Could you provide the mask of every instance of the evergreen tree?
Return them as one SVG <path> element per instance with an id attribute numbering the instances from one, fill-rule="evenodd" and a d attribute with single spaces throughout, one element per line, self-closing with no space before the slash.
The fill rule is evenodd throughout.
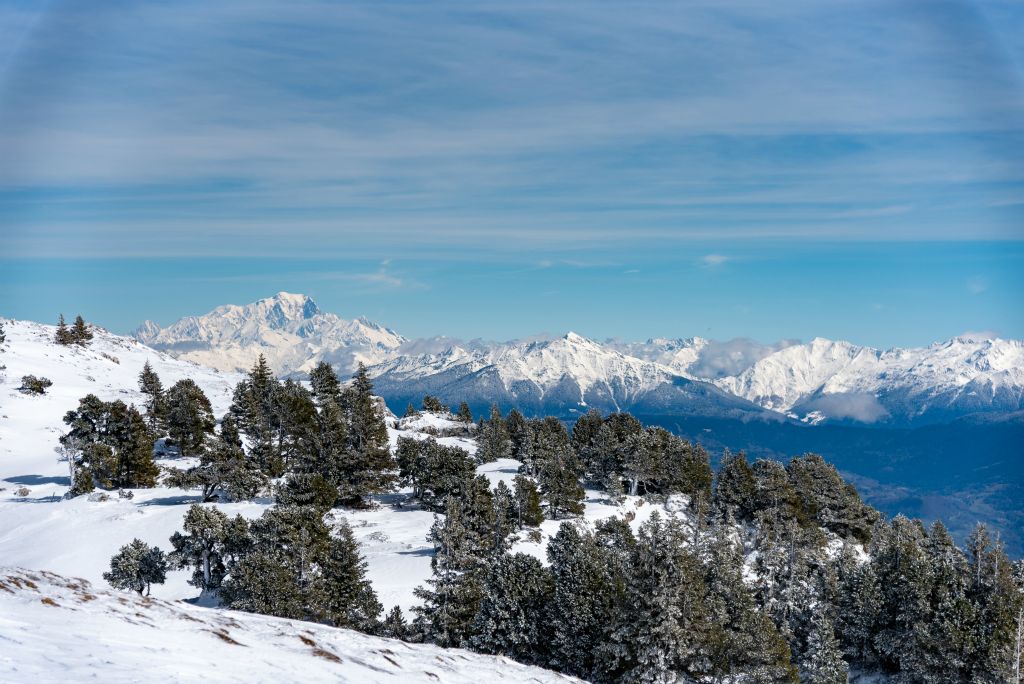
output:
<path id="1" fill-rule="evenodd" d="M 600 681 L 608 679 L 609 671 L 605 664 L 617 647 L 610 640 L 610 630 L 619 612 L 625 610 L 626 590 L 628 583 L 628 543 L 610 543 L 606 546 L 599 544 L 593 535 L 580 530 L 574 523 L 564 522 L 546 548 L 554 583 L 549 612 L 552 631 L 549 664 L 557 669 L 579 677 Z M 632 536 L 628 526 L 624 530 L 625 535 Z"/>
<path id="2" fill-rule="evenodd" d="M 750 512 L 754 514 L 760 514 L 760 518 L 770 520 L 775 524 L 780 524 L 785 521 L 793 520 L 806 525 L 807 519 L 802 507 L 801 501 L 791 483 L 785 467 L 777 461 L 765 459 L 758 459 L 751 468 L 754 484 Z"/>
<path id="3" fill-rule="evenodd" d="M 402 640 L 407 640 L 409 637 L 409 628 L 402 611 L 400 607 L 396 605 L 387 614 L 380 628 L 380 635 L 384 637 Z"/>
<path id="4" fill-rule="evenodd" d="M 509 413 L 506 424 L 512 447 L 512 458 L 524 464 L 532 460 L 532 451 L 533 439 L 531 426 L 524 416 L 514 407 Z"/>
<path id="5" fill-rule="evenodd" d="M 0 347 L 6 342 L 6 335 L 3 323 L 4 322 L 0 321 Z"/>
<path id="6" fill-rule="evenodd" d="M 104 402 L 93 395 L 88 395 L 80 400 L 78 408 L 64 415 L 64 423 L 69 426 L 69 432 L 60 438 L 62 449 L 68 458 L 72 487 L 70 494 L 75 495 L 90 491 L 95 485 L 105 489 L 118 488 L 153 487 L 159 471 L 152 458 L 153 439 L 142 416 L 134 407 L 129 407 L 120 401 Z"/>
<path id="7" fill-rule="evenodd" d="M 970 571 L 966 557 L 957 547 L 941 522 L 935 521 L 923 546 L 931 568 L 931 583 L 929 601 L 929 614 L 933 617 L 925 627 L 927 633 L 921 636 L 921 670 L 917 673 L 921 681 L 934 682 L 969 679 L 970 660 L 973 656 L 973 626 L 978 619 L 968 596 Z"/>
<path id="8" fill-rule="evenodd" d="M 459 406 L 456 417 L 459 421 L 469 424 L 473 423 L 473 417 L 471 409 L 466 401 L 462 401 Z"/>
<path id="9" fill-rule="evenodd" d="M 579 417 L 573 427 L 571 437 L 572 446 L 583 466 L 585 476 L 600 483 L 603 460 L 601 452 L 598 446 L 597 438 L 604 421 L 600 411 L 591 408 L 587 413 Z"/>
<path id="10" fill-rule="evenodd" d="M 519 527 L 538 527 L 544 519 L 541 503 L 540 493 L 535 482 L 525 476 L 517 475 L 513 481 L 514 490 L 513 494 L 516 513 L 516 520 Z"/>
<path id="11" fill-rule="evenodd" d="M 139 539 L 135 539 L 123 547 L 111 559 L 109 572 L 103 573 L 103 578 L 116 589 L 136 591 L 139 595 L 149 595 L 151 584 L 163 584 L 166 578 L 167 562 L 163 552 L 157 547 L 151 547 Z"/>
<path id="12" fill-rule="evenodd" d="M 169 437 L 178 448 L 182 456 L 192 457 L 201 455 L 206 448 L 208 437 L 213 434 L 216 423 L 210 402 L 201 388 L 192 379 L 182 379 L 167 390 L 165 397 L 167 432 Z"/>
<path id="13" fill-rule="evenodd" d="M 345 405 L 349 413 L 348 448 L 348 457 L 345 463 L 345 469 L 341 476 L 340 499 L 344 505 L 363 506 L 367 496 L 391 490 L 396 480 L 396 468 L 390 452 L 386 425 L 372 394 L 372 384 L 369 379 L 364 365 L 360 363 L 351 385 L 345 392 Z"/>
<path id="14" fill-rule="evenodd" d="M 147 359 L 139 376 L 139 390 L 147 397 L 144 406 L 147 425 L 154 435 L 162 435 L 166 429 L 166 418 L 167 414 L 163 387 L 159 377 Z"/>
<path id="15" fill-rule="evenodd" d="M 54 340 L 58 345 L 67 346 L 75 342 L 71 331 L 68 327 L 64 319 L 63 314 L 60 314 Z"/>
<path id="16" fill-rule="evenodd" d="M 71 342 L 81 346 L 86 346 L 93 338 L 93 334 L 85 322 L 81 315 L 77 315 L 70 332 Z"/>
<path id="17" fill-rule="evenodd" d="M 799 498 L 802 511 L 819 525 L 847 539 L 854 539 L 862 543 L 869 543 L 871 531 L 878 519 L 878 513 L 863 502 L 853 485 L 844 482 L 835 467 L 816 454 L 808 454 L 802 457 L 792 459 L 786 467 L 787 472 L 796 494 Z"/>
<path id="18" fill-rule="evenodd" d="M 1014 570 L 998 539 L 993 539 L 984 526 L 979 524 L 967 540 L 971 576 L 969 592 L 977 617 L 974 638 L 975 644 L 971 667 L 971 682 L 996 682 L 1010 680 L 1018 666 L 1016 654 L 1019 635 L 1021 610 L 1024 606 L 1024 600 Z"/>
<path id="19" fill-rule="evenodd" d="M 317 619 L 339 627 L 346 627 L 370 633 L 376 632 L 382 607 L 366 575 L 367 564 L 359 552 L 359 547 L 347 522 L 343 520 L 336 526 L 337 534 L 331 538 L 326 555 L 321 564 L 321 571 L 316 589 L 322 596 L 317 607 Z"/>
<path id="20" fill-rule="evenodd" d="M 734 454 L 726 450 L 719 467 L 715 485 L 714 500 L 715 508 L 722 515 L 729 511 L 738 520 L 748 520 L 754 509 L 755 485 L 753 473 L 744 453 Z"/>
<path id="21" fill-rule="evenodd" d="M 809 684 L 845 684 L 848 680 L 848 666 L 844 660 L 831 622 L 825 610 L 815 610 L 813 616 L 807 650 L 802 660 L 800 670 L 800 681 Z"/>
<path id="22" fill-rule="evenodd" d="M 435 552 L 431 562 L 433 573 L 426 586 L 416 588 L 415 594 L 422 604 L 415 607 L 416 617 L 413 625 L 421 638 L 444 647 L 458 646 L 468 642 L 473 633 L 473 623 L 483 595 L 483 578 L 487 564 L 480 554 L 483 543 L 465 524 L 461 505 L 456 499 L 448 497 L 444 518 L 436 518 L 428 539 L 434 544 Z"/>
<path id="23" fill-rule="evenodd" d="M 444 414 L 449 412 L 449 408 L 445 405 L 436 397 L 429 395 L 425 395 L 422 401 L 422 410 L 426 412 L 438 414 Z"/>
<path id="24" fill-rule="evenodd" d="M 490 417 L 483 425 L 478 438 L 479 446 L 476 454 L 480 463 L 489 463 L 501 459 L 512 458 L 512 442 L 509 436 L 507 428 L 499 410 L 496 405 L 492 405 L 490 412 Z"/>
<path id="25" fill-rule="evenodd" d="M 44 377 L 37 377 L 33 375 L 24 375 L 21 380 L 21 385 L 18 389 L 23 393 L 31 395 L 44 395 L 47 389 L 53 385 L 52 381 Z"/>
<path id="26" fill-rule="evenodd" d="M 247 436 L 252 456 L 265 474 L 271 477 L 280 477 L 284 472 L 284 466 L 280 451 L 280 422 L 277 404 L 280 391 L 280 384 L 273 375 L 265 358 L 261 353 L 246 379 L 236 386 L 230 411 L 241 431 Z"/>
<path id="27" fill-rule="evenodd" d="M 504 655 L 523 662 L 543 663 L 550 637 L 545 609 L 553 595 L 552 577 L 537 558 L 520 553 L 500 555 L 492 565 L 483 586 L 483 594 L 468 643 L 472 649 L 487 653 Z"/>
<path id="28" fill-rule="evenodd" d="M 228 517 L 217 508 L 193 504 L 187 511 L 183 521 L 184 534 L 176 531 L 170 538 L 173 549 L 168 558 L 171 567 L 177 569 L 190 569 L 194 570 L 188 583 L 205 591 L 218 589 L 227 572 L 228 559 L 224 549 L 229 523 Z"/>
<path id="29" fill-rule="evenodd" d="M 419 415 L 419 413 L 416 409 L 412 402 L 409 402 L 403 415 L 404 418 L 410 418 Z"/>
<path id="30" fill-rule="evenodd" d="M 839 560 L 839 584 L 836 630 L 848 661 L 869 669 L 875 668 L 878 661 L 873 641 L 882 608 L 883 598 L 874 566 L 869 562 L 861 562 L 848 547 Z"/>
<path id="31" fill-rule="evenodd" d="M 227 414 L 222 420 L 219 434 L 199 456 L 199 464 L 186 470 L 170 469 L 165 485 L 187 489 L 201 489 L 204 502 L 216 498 L 225 498 L 231 501 L 242 501 L 252 499 L 267 487 L 268 480 L 258 466 L 244 452 L 235 422 L 231 415 Z"/>
<path id="32" fill-rule="evenodd" d="M 519 528 L 518 521 L 518 508 L 513 492 L 504 481 L 499 481 L 492 493 L 492 500 L 494 515 L 494 519 L 491 536 L 492 540 L 492 552 L 500 552 L 504 550 L 512 533 Z"/>
<path id="33" fill-rule="evenodd" d="M 475 462 L 468 452 L 458 447 L 439 444 L 436 440 L 429 438 L 414 445 L 407 443 L 403 445 L 402 459 L 407 462 L 414 447 L 416 448 L 411 474 L 414 490 L 425 506 L 433 510 L 442 510 L 447 496 L 460 494 L 475 475 Z"/>
<path id="34" fill-rule="evenodd" d="M 562 514 L 581 515 L 584 510 L 584 491 L 578 480 L 581 468 L 577 458 L 568 444 L 563 444 L 550 451 L 539 449 L 534 453 L 544 453 L 544 458 L 538 477 L 541 494 L 547 502 L 551 519 L 558 519 Z"/>
<path id="35" fill-rule="evenodd" d="M 365 565 L 348 525 L 340 524 L 337 536 L 333 536 L 320 511 L 312 506 L 281 505 L 269 510 L 250 526 L 251 546 L 232 567 L 221 589 L 222 601 L 230 608 L 371 631 L 375 631 L 381 608 L 365 576 Z"/>
<path id="36" fill-rule="evenodd" d="M 612 639 L 617 648 L 614 666 L 624 681 L 671 682 L 686 676 L 696 678 L 707 674 L 708 664 L 706 646 L 712 626 L 708 605 L 708 593 L 699 561 L 685 550 L 683 533 L 677 519 L 663 521 L 656 512 L 641 528 L 631 560 L 631 577 L 626 589 L 625 610 L 618 612 Z"/>

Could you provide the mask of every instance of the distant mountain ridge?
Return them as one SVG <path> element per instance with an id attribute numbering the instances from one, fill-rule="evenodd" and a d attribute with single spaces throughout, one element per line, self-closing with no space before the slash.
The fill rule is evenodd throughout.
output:
<path id="1" fill-rule="evenodd" d="M 787 341 L 768 346 L 749 340 L 714 341 L 700 337 L 600 343 L 576 334 L 504 343 L 464 342 L 444 337 L 412 340 L 362 317 L 350 321 L 320 310 L 309 296 L 284 292 L 245 306 L 223 305 L 204 315 L 186 317 L 164 329 L 148 320 L 133 334 L 139 341 L 175 356 L 223 370 L 246 370 L 261 352 L 279 375 L 303 375 L 324 360 L 349 373 L 359 361 L 369 366 L 380 393 L 395 405 L 430 392 L 449 402 L 465 400 L 478 406 L 494 402 L 540 413 L 571 414 L 595 408 L 605 411 L 626 410 L 658 415 L 687 414 L 798 420 L 810 424 L 839 421 L 881 425 L 902 425 L 946 421 L 974 413 L 1007 413 L 1024 410 L 1024 341 L 960 337 L 920 348 L 882 350 L 819 338 L 803 344 Z"/>
<path id="2" fill-rule="evenodd" d="M 406 341 L 403 336 L 363 318 L 345 320 L 332 313 L 322 312 L 312 299 L 305 295 L 281 292 L 276 295 L 244 306 L 232 305 L 221 306 L 204 315 L 186 317 L 163 329 L 151 321 L 144 322 L 132 335 L 141 342 L 172 355 L 225 371 L 247 370 L 261 353 L 265 356 L 273 369 L 281 375 L 306 373 L 322 360 L 347 370 L 361 362 L 372 365 L 381 361 Z"/>

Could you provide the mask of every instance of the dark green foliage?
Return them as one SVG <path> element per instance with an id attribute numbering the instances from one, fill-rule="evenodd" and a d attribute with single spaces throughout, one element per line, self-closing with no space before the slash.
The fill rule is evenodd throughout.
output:
<path id="1" fill-rule="evenodd" d="M 0 321 L 0 347 L 6 342 L 6 335 L 3 323 L 4 322 Z"/>
<path id="2" fill-rule="evenodd" d="M 714 499 L 715 508 L 723 515 L 728 512 L 737 520 L 749 519 L 754 509 L 755 491 L 756 487 L 752 470 L 744 453 L 734 454 L 726 450 L 718 470 L 715 486 Z"/>
<path id="3" fill-rule="evenodd" d="M 409 402 L 403 415 L 403 417 L 408 418 L 417 416 L 419 413 L 411 402 Z"/>
<path id="4" fill-rule="evenodd" d="M 431 562 L 433 574 L 425 587 L 418 587 L 414 592 L 423 604 L 414 608 L 416 614 L 414 628 L 420 638 L 444 646 L 458 646 L 468 642 L 473 633 L 473 622 L 483 596 L 483 582 L 487 565 L 485 551 L 488 545 L 475 528 L 475 522 L 467 519 L 460 501 L 449 496 L 443 517 L 436 518 L 428 539 L 434 544 L 435 552 Z"/>
<path id="5" fill-rule="evenodd" d="M 410 629 L 400 607 L 396 605 L 387 614 L 381 624 L 379 632 L 380 636 L 402 640 L 407 640 L 410 635 Z"/>
<path id="6" fill-rule="evenodd" d="M 506 426 L 512 446 L 512 458 L 525 464 L 532 459 L 532 450 L 533 438 L 530 423 L 517 409 L 513 408 L 506 419 Z"/>
<path id="7" fill-rule="evenodd" d="M 123 547 L 111 559 L 109 572 L 103 573 L 103 578 L 116 589 L 136 591 L 140 596 L 149 595 L 151 584 L 164 584 L 166 577 L 167 561 L 162 551 L 157 547 L 151 547 L 139 539 L 135 539 Z"/>
<path id="8" fill-rule="evenodd" d="M 545 608 L 551 601 L 554 591 L 552 578 L 540 561 L 533 557 L 518 553 L 513 555 L 503 554 L 492 565 L 483 586 L 483 597 L 475 617 L 469 644 L 474 649 L 485 653 L 500 654 L 525 662 L 544 663 L 550 640 L 550 625 L 545 618 Z"/>
<path id="9" fill-rule="evenodd" d="M 507 427 L 497 406 L 492 405 L 489 419 L 482 423 L 478 438 L 479 447 L 476 453 L 477 458 L 480 463 L 488 463 L 505 458 L 511 458 L 513 453 L 512 442 L 509 436 Z"/>
<path id="10" fill-rule="evenodd" d="M 38 377 L 31 375 L 24 375 L 21 380 L 21 385 L 18 390 L 25 394 L 34 395 L 41 395 L 45 394 L 46 390 L 53 385 L 52 381 L 44 377 Z"/>
<path id="11" fill-rule="evenodd" d="M 566 442 L 549 451 L 539 448 L 534 453 L 544 455 L 538 476 L 540 492 L 547 504 L 550 517 L 556 519 L 563 515 L 582 515 L 584 508 L 584 491 L 579 481 L 581 466 L 575 454 Z"/>
<path id="12" fill-rule="evenodd" d="M 278 477 L 284 473 L 284 465 L 280 450 L 280 419 L 278 407 L 280 384 L 273 375 L 264 357 L 260 355 L 246 379 L 236 386 L 230 411 L 240 429 L 248 438 L 252 457 L 267 476 Z"/>
<path id="13" fill-rule="evenodd" d="M 450 409 L 445 405 L 436 397 L 429 395 L 425 395 L 422 401 L 422 410 L 426 412 L 441 414 L 448 413 Z"/>
<path id="14" fill-rule="evenodd" d="M 518 527 L 535 527 L 540 525 L 544 519 L 541 503 L 540 493 L 534 481 L 522 475 L 518 475 L 513 479 L 514 489 L 513 496 Z"/>
<path id="15" fill-rule="evenodd" d="M 167 409 L 163 387 L 159 377 L 147 359 L 139 376 L 139 389 L 146 397 L 144 408 L 147 424 L 151 432 L 155 435 L 162 435 L 166 432 Z"/>
<path id="16" fill-rule="evenodd" d="M 420 499 L 426 507 L 436 510 L 442 510 L 447 496 L 460 494 L 475 474 L 475 461 L 464 449 L 440 444 L 432 438 L 420 441 L 400 437 L 397 452 L 399 468 L 402 476 L 413 488 L 414 496 Z"/>
<path id="17" fill-rule="evenodd" d="M 348 389 L 344 392 L 343 401 L 348 417 L 348 428 L 347 437 L 348 451 L 339 489 L 339 498 L 343 504 L 357 506 L 364 505 L 369 495 L 389 491 L 393 488 L 397 478 L 395 463 L 389 451 L 387 430 L 381 408 L 372 394 L 372 384 L 369 379 L 364 365 L 360 364 Z"/>
<path id="18" fill-rule="evenodd" d="M 69 432 L 60 438 L 61 446 L 69 461 L 73 486 L 70 494 L 75 495 L 90 491 L 93 486 L 109 489 L 118 488 L 153 487 L 159 471 L 152 459 L 153 438 L 146 425 L 145 420 L 137 410 L 120 401 L 104 402 L 92 394 L 80 400 L 78 408 L 64 415 L 64 423 L 69 426 Z"/>
<path id="19" fill-rule="evenodd" d="M 250 543 L 247 521 L 239 515 L 232 519 L 215 507 L 194 504 L 188 510 L 183 521 L 183 534 L 177 531 L 169 538 L 174 550 L 167 556 L 172 568 L 193 570 L 189 583 L 205 591 L 219 589 L 230 567 L 234 566 L 241 555 L 248 551 Z"/>
<path id="20" fill-rule="evenodd" d="M 182 456 L 190 457 L 201 455 L 206 449 L 208 437 L 213 434 L 216 423 L 210 402 L 200 387 L 190 379 L 183 379 L 174 384 L 164 395 L 164 403 L 166 407 L 166 427 L 168 436 L 178 448 Z"/>
<path id="21" fill-rule="evenodd" d="M 259 468 L 245 453 L 233 418 L 228 413 L 222 421 L 219 435 L 209 443 L 199 457 L 199 465 L 185 470 L 171 469 L 165 481 L 165 485 L 187 489 L 201 489 L 204 501 L 216 498 L 223 498 L 232 501 L 241 501 L 253 498 L 268 487 L 268 480 Z"/>
<path id="22" fill-rule="evenodd" d="M 70 332 L 71 341 L 75 344 L 82 346 L 87 346 L 88 342 L 93 339 L 93 334 L 81 315 L 77 315 Z"/>
<path id="23" fill-rule="evenodd" d="M 66 346 L 73 344 L 75 340 L 71 331 L 68 327 L 64 319 L 63 314 L 60 314 L 58 324 L 55 333 L 54 341 L 59 345 Z"/>
<path id="24" fill-rule="evenodd" d="M 803 512 L 817 524 L 843 537 L 866 543 L 870 540 L 871 531 L 878 519 L 878 513 L 863 502 L 852 484 L 844 482 L 833 465 L 828 463 L 819 455 L 808 454 L 802 457 L 792 459 L 786 468 Z"/>
<path id="25" fill-rule="evenodd" d="M 236 563 L 231 564 L 229 575 L 221 587 L 222 601 L 230 608 L 359 629 L 365 631 L 375 631 L 381 607 L 365 575 L 365 564 L 347 524 L 338 525 L 337 536 L 333 536 L 320 511 L 310 506 L 279 506 L 268 511 L 250 526 L 251 545 Z"/>
<path id="26" fill-rule="evenodd" d="M 458 410 L 455 417 L 460 421 L 468 424 L 473 422 L 473 417 L 472 412 L 467 402 L 462 401 L 459 406 Z"/>
<path id="27" fill-rule="evenodd" d="M 808 645 L 800 670 L 800 682 L 810 684 L 845 684 L 848 680 L 848 667 L 842 656 L 832 623 L 826 611 L 814 611 Z"/>

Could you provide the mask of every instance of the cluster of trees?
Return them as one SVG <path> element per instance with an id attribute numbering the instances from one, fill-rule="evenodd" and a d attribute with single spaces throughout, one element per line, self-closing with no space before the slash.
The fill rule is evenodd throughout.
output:
<path id="1" fill-rule="evenodd" d="M 93 338 L 93 334 L 88 325 L 81 315 L 76 316 L 74 323 L 69 327 L 66 323 L 62 314 L 60 314 L 54 340 L 57 344 L 65 346 L 73 345 L 86 346 Z"/>
<path id="2" fill-rule="evenodd" d="M 393 458 L 378 403 L 362 368 L 346 388 L 326 364 L 311 373 L 310 388 L 276 380 L 261 359 L 235 391 L 233 405 L 218 427 L 200 388 L 184 380 L 165 392 L 150 368 L 142 372 L 145 411 L 88 398 L 66 419 L 72 429 L 64 441 L 92 482 L 116 487 L 145 480 L 140 436 L 161 435 L 197 465 L 172 473 L 168 481 L 202 490 L 205 498 L 249 498 L 275 481 L 276 506 L 251 523 L 202 504 L 191 507 L 168 555 L 135 541 L 112 560 L 110 582 L 141 592 L 170 568 L 189 568 L 192 583 L 231 608 L 349 627 L 387 636 L 500 654 L 596 681 L 676 681 L 845 682 L 850 671 L 885 673 L 905 682 L 1019 681 L 1020 644 L 1024 633 L 1024 564 L 1011 562 L 996 539 L 980 526 L 962 551 L 939 523 L 929 529 L 903 517 L 885 521 L 821 456 L 805 455 L 786 464 L 725 453 L 716 473 L 704 449 L 625 414 L 587 413 L 570 430 L 555 418 L 529 419 L 514 410 L 504 417 L 496 407 L 478 424 L 476 456 L 436 440 L 400 438 Z M 428 537 L 434 547 L 431 579 L 415 591 L 421 601 L 410 623 L 397 607 L 384 617 L 350 528 L 328 516 L 335 505 L 357 506 L 400 484 L 436 516 Z M 636 530 L 626 519 L 611 518 L 590 526 L 574 518 L 583 511 L 583 484 L 604 489 L 612 500 L 632 493 L 656 502 L 676 498 L 678 515 L 651 514 Z M 529 555 L 508 553 L 517 532 L 540 524 L 545 517 L 565 520 L 546 547 L 547 565 Z M 512 458 L 523 464 L 511 487 L 476 475 L 477 464 Z M 437 410 L 428 396 L 423 409 Z"/>
<path id="3" fill-rule="evenodd" d="M 6 333 L 2 321 L 0 321 L 0 347 L 6 342 Z"/>
<path id="4" fill-rule="evenodd" d="M 148 361 L 139 375 L 139 387 L 145 398 L 141 411 L 120 401 L 104 402 L 91 394 L 80 400 L 78 409 L 68 412 L 63 420 L 71 429 L 60 440 L 70 464 L 74 495 L 100 488 L 152 487 L 159 473 L 153 459 L 155 444 L 193 462 L 188 468 L 168 468 L 166 485 L 202 491 L 204 500 L 246 500 L 272 489 L 281 504 L 315 504 L 324 511 L 336 505 L 365 506 L 371 495 L 390 490 L 398 479 L 382 411 L 362 366 L 346 388 L 328 364 L 321 364 L 311 374 L 309 389 L 294 381 L 277 381 L 261 355 L 246 379 L 235 388 L 231 409 L 217 422 L 209 400 L 194 380 L 182 379 L 166 390 Z"/>

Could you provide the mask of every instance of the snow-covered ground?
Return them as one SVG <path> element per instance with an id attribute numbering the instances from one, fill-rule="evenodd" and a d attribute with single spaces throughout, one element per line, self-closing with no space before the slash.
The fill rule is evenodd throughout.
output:
<path id="1" fill-rule="evenodd" d="M 179 529 L 188 506 L 200 500 L 197 492 L 163 487 L 133 490 L 134 498 L 122 499 L 113 491 L 105 502 L 86 498 L 63 499 L 69 485 L 68 468 L 54 449 L 66 428 L 61 417 L 90 391 L 105 400 L 121 399 L 129 403 L 142 403 L 136 378 L 147 359 L 167 387 L 185 376 L 194 379 L 209 396 L 218 417 L 228 409 L 233 386 L 242 376 L 210 369 L 164 355 L 130 339 L 99 331 L 88 348 L 58 346 L 52 342 L 53 326 L 5 320 L 8 340 L 0 360 L 6 367 L 0 387 L 0 557 L 4 564 L 81 577 L 102 586 L 111 555 L 134 537 L 169 551 L 169 536 Z M 396 604 L 407 612 L 416 602 L 413 591 L 430 577 L 432 547 L 426 538 L 435 516 L 408 500 L 407 490 L 378 497 L 378 507 L 365 511 L 335 510 L 334 517 L 347 519 L 362 547 L 371 581 L 386 611 Z M 450 417 L 425 413 L 413 418 L 390 420 L 389 435 L 393 447 L 401 435 L 424 440 L 438 433 L 462 431 L 466 426 Z M 584 522 L 632 512 L 635 526 L 647 518 L 656 507 L 634 498 L 620 506 L 609 504 L 601 493 L 589 490 Z M 169 572 L 167 583 L 153 587 L 153 596 L 167 600 L 195 598 L 199 591 L 186 583 L 187 571 Z M 545 560 L 545 544 L 562 522 L 549 519 L 540 528 L 540 541 L 527 541 L 525 533 L 513 548 Z M 520 463 L 507 458 L 478 468 L 494 485 L 501 479 L 510 485 Z M 258 518 L 273 502 L 269 498 L 250 502 L 214 504 L 230 516 L 239 513 L 248 518 Z M 47 376 L 54 383 L 44 396 L 30 396 L 17 391 L 22 374 Z M 477 444 L 468 437 L 438 437 L 439 442 L 474 452 Z M 171 459 L 158 462 L 166 466 L 183 465 Z"/>
<path id="2" fill-rule="evenodd" d="M 525 666 L 504 658 L 368 636 L 354 631 L 265 616 L 195 607 L 185 603 L 145 598 L 47 572 L 0 568 L 0 680 L 43 683 L 97 680 L 111 683 L 144 681 L 163 682 L 426 682 L 467 683 L 500 682 L 570 682 L 578 680 L 542 669 Z"/>

